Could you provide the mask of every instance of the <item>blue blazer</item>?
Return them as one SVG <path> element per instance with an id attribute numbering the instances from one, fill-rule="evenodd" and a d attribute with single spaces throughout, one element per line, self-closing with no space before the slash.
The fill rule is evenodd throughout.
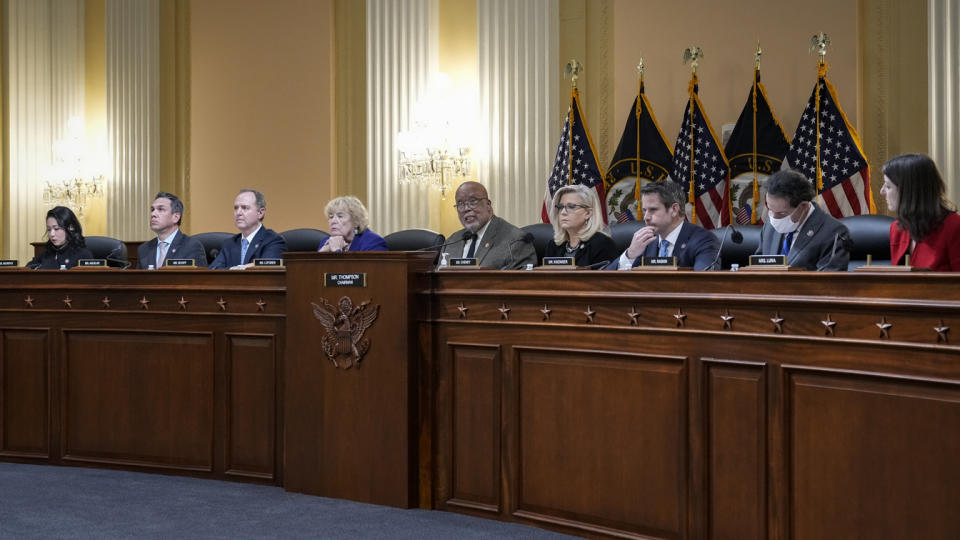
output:
<path id="1" fill-rule="evenodd" d="M 678 267 L 691 267 L 695 270 L 714 270 L 720 268 L 720 262 L 717 256 L 719 249 L 719 242 L 713 234 L 699 226 L 685 221 L 681 226 L 680 232 L 673 250 L 673 254 L 677 259 Z M 657 257 L 659 248 L 658 242 L 651 242 L 646 248 L 643 254 L 632 262 L 632 267 L 640 266 L 642 257 Z M 618 261 L 615 261 L 604 269 L 618 270 Z"/>
<path id="2" fill-rule="evenodd" d="M 225 240 L 222 245 L 220 253 L 209 266 L 210 269 L 227 269 L 242 264 L 246 264 L 257 258 L 282 258 L 282 254 L 286 249 L 286 243 L 282 236 L 272 230 L 262 226 L 248 248 L 245 259 L 240 262 L 242 232 L 237 234 Z"/>
<path id="3" fill-rule="evenodd" d="M 366 229 L 362 232 L 356 234 L 347 251 L 350 252 L 373 251 L 387 251 L 388 249 L 384 238 L 375 233 L 371 229 Z M 318 250 L 326 244 L 330 237 L 324 239 L 318 247 Z"/>

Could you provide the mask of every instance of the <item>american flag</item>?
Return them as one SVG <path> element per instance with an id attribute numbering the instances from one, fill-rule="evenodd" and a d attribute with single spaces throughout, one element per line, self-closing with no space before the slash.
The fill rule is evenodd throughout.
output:
<path id="1" fill-rule="evenodd" d="M 581 184 L 596 190 L 600 202 L 602 215 L 606 224 L 607 218 L 603 178 L 596 152 L 583 117 L 580 105 L 578 92 L 574 87 L 572 91 L 571 104 L 566 116 L 552 169 L 548 179 L 542 211 L 542 222 L 549 223 L 549 209 L 556 191 L 567 184 Z"/>
<path id="2" fill-rule="evenodd" d="M 870 187 L 869 166 L 856 131 L 849 123 L 839 106 L 833 85 L 821 74 L 799 123 L 792 143 L 783 164 L 783 168 L 792 168 L 815 180 L 818 193 L 830 214 L 837 218 L 845 216 L 873 213 L 874 209 Z M 817 136 L 820 140 L 818 157 L 817 150 Z M 817 166 L 819 157 L 819 171 Z"/>
<path id="3" fill-rule="evenodd" d="M 694 184 L 692 197 L 689 202 L 694 206 L 692 215 L 688 214 L 692 221 L 708 229 L 719 228 L 730 224 L 729 165 L 721 149 L 720 141 L 710 126 L 709 121 L 704 114 L 697 93 L 696 76 L 691 85 L 690 97 L 686 107 L 681 130 L 676 142 L 671 177 L 689 193 L 692 165 Z M 693 118 L 691 122 L 691 103 L 693 111 Z M 691 150 L 693 154 L 693 162 L 691 166 Z M 694 136 L 691 141 L 691 128 Z"/>

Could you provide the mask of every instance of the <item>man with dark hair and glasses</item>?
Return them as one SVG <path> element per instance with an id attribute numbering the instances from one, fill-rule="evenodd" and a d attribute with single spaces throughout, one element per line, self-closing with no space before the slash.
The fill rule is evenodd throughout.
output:
<path id="1" fill-rule="evenodd" d="M 497 269 L 523 269 L 527 264 L 536 264 L 536 251 L 531 242 L 525 240 L 523 231 L 495 215 L 487 191 L 483 185 L 474 181 L 468 181 L 459 186 L 455 195 L 456 207 L 459 219 L 464 228 L 453 234 L 444 248 L 448 258 L 477 258 L 478 265 Z"/>

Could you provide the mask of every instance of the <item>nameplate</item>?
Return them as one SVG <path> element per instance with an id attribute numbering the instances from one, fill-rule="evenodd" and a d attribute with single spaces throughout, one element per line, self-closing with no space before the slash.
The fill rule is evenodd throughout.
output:
<path id="1" fill-rule="evenodd" d="M 195 259 L 165 259 L 164 264 L 165 267 L 195 267 Z"/>
<path id="2" fill-rule="evenodd" d="M 79 259 L 77 266 L 82 267 L 107 267 L 107 263 L 106 259 Z"/>
<path id="3" fill-rule="evenodd" d="M 544 257 L 542 262 L 542 266 L 546 267 L 557 266 L 575 266 L 575 261 L 574 257 Z"/>
<path id="4" fill-rule="evenodd" d="M 324 273 L 324 283 L 326 287 L 366 287 L 366 273 Z"/>
<path id="5" fill-rule="evenodd" d="M 448 266 L 453 267 L 475 267 L 478 263 L 476 258 L 451 258 L 448 262 Z"/>
<path id="6" fill-rule="evenodd" d="M 785 255 L 751 255 L 749 258 L 749 266 L 786 266 L 787 264 Z"/>
<path id="7" fill-rule="evenodd" d="M 672 257 L 642 257 L 641 264 L 642 266 L 659 267 L 676 267 L 677 265 L 675 257 L 671 256 Z"/>
<path id="8" fill-rule="evenodd" d="M 10 259 L 2 259 L 4 260 L 0 260 L 0 267 L 18 267 L 18 260 Z"/>
<path id="9" fill-rule="evenodd" d="M 254 259 L 254 266 L 257 267 L 279 268 L 284 266 L 283 259 L 275 258 L 267 258 L 263 259 Z"/>

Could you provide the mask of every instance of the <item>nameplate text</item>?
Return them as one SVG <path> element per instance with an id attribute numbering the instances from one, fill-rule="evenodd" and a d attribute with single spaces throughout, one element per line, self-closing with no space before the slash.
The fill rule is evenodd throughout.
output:
<path id="1" fill-rule="evenodd" d="M 787 266 L 786 256 L 784 255 L 751 255 L 749 259 L 749 266 Z"/>
<path id="2" fill-rule="evenodd" d="M 107 263 L 106 259 L 79 259 L 78 262 L 78 266 L 83 267 L 107 267 Z"/>
<path id="3" fill-rule="evenodd" d="M 273 267 L 278 268 L 284 266 L 283 259 L 275 258 L 267 258 L 263 259 L 254 259 L 254 267 Z"/>
<path id="4" fill-rule="evenodd" d="M 324 273 L 324 285 L 327 287 L 366 287 L 366 273 Z"/>
<path id="5" fill-rule="evenodd" d="M 448 265 L 452 267 L 460 267 L 477 266 L 477 258 L 450 258 Z"/>
<path id="6" fill-rule="evenodd" d="M 195 267 L 195 259 L 165 259 L 164 264 L 167 267 Z"/>
<path id="7" fill-rule="evenodd" d="M 574 257 L 544 257 L 542 262 L 542 266 L 575 266 L 575 261 Z"/>

